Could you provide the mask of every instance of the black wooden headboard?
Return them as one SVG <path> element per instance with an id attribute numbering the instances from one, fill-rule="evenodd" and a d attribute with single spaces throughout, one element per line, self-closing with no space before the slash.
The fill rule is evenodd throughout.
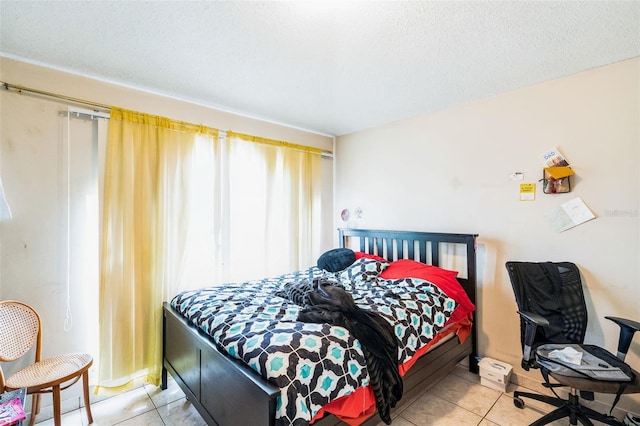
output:
<path id="1" fill-rule="evenodd" d="M 441 266 L 442 262 L 440 245 L 444 243 L 465 245 L 466 268 L 462 275 L 457 278 L 472 302 L 477 306 L 477 276 L 476 243 L 477 234 L 463 234 L 408 231 L 378 230 L 349 228 L 339 228 L 339 241 L 340 247 L 348 247 L 365 253 L 377 255 L 391 261 L 399 259 L 410 259 L 435 266 Z M 472 338 L 473 354 L 477 355 L 477 334 L 475 320 L 472 331 Z M 477 367 L 473 365 L 471 369 L 477 371 Z"/>

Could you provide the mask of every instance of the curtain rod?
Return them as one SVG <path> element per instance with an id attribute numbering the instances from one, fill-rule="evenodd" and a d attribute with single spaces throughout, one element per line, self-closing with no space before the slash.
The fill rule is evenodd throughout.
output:
<path id="1" fill-rule="evenodd" d="M 45 91 L 8 83 L 0 80 L 0 86 L 6 90 L 14 90 L 20 93 L 25 92 L 56 99 L 58 99 L 74 103 L 89 106 L 107 111 L 111 110 L 112 106 L 67 96 Z M 328 151 L 323 150 L 321 154 L 322 158 L 333 158 L 333 153 Z"/>
<path id="2" fill-rule="evenodd" d="M 93 102 L 71 97 L 40 90 L 26 87 L 18 85 L 10 84 L 6 82 L 0 81 L 0 85 L 6 90 L 14 90 L 18 92 L 26 92 L 39 95 L 62 100 L 75 103 L 89 106 L 100 109 L 109 111 L 112 107 L 109 105 Z"/>

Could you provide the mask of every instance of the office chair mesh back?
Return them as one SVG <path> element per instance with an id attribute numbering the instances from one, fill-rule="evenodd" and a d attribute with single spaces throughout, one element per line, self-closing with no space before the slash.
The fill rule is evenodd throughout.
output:
<path id="1" fill-rule="evenodd" d="M 547 327 L 538 327 L 533 346 L 537 343 L 583 343 L 586 331 L 587 321 L 587 312 L 579 270 L 574 264 L 567 262 L 547 262 L 543 263 L 521 262 L 508 262 L 506 264 L 519 310 L 531 312 L 545 317 L 551 324 Z M 525 323 L 521 320 L 521 342 L 524 347 L 524 335 Z"/>

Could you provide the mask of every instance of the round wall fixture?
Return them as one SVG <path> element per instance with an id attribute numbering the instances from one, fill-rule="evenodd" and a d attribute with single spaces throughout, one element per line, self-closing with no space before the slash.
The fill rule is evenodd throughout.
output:
<path id="1" fill-rule="evenodd" d="M 340 216 L 343 221 L 346 222 L 350 219 L 350 214 L 349 210 L 345 208 L 345 209 L 342 210 Z"/>

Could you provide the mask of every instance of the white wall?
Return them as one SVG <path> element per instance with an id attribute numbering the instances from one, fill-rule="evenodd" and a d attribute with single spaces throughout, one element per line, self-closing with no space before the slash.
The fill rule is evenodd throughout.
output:
<path id="1" fill-rule="evenodd" d="M 538 261 L 572 261 L 580 267 L 585 279 L 590 318 L 587 340 L 616 351 L 617 326 L 604 319 L 604 314 L 640 318 L 640 57 L 622 62 L 503 94 L 492 98 L 358 132 L 337 138 L 335 222 L 340 227 L 339 212 L 344 208 L 362 207 L 363 217 L 358 222 L 358 227 L 469 233 L 479 233 L 479 262 L 480 284 L 478 305 L 479 353 L 512 363 L 520 374 L 519 318 L 504 263 L 509 260 Z M 540 153 L 557 146 L 576 172 L 572 193 L 551 195 L 542 194 Z M 544 213 L 575 197 L 580 197 L 596 215 L 596 219 L 562 233 L 554 232 Z M 519 202 L 519 182 L 510 181 L 508 177 L 513 172 L 524 172 L 524 182 L 537 182 L 536 201 Z M 640 370 L 640 338 L 639 334 L 634 341 L 628 361 Z M 630 397 L 625 396 L 620 406 L 632 406 Z"/>
<path id="2" fill-rule="evenodd" d="M 65 331 L 66 309 L 66 168 L 67 118 L 59 113 L 66 111 L 67 103 L 46 98 L 1 90 L 0 95 L 0 174 L 13 215 L 12 220 L 0 222 L 0 299 L 19 299 L 34 306 L 42 316 L 44 323 L 44 356 L 74 351 L 87 351 L 97 343 L 97 276 L 82 279 L 72 272 L 71 305 L 73 324 L 70 331 Z M 5 58 L 0 58 L 0 81 L 67 96 L 197 123 L 224 130 L 228 130 L 320 148 L 329 151 L 333 149 L 333 138 L 276 124 L 218 111 L 210 108 L 65 73 Z M 72 161 L 97 161 L 92 152 L 83 151 L 97 144 L 100 132 L 93 122 L 74 118 L 71 123 Z M 332 216 L 333 204 L 333 160 L 322 160 L 323 186 L 323 249 L 329 249 L 333 242 Z M 94 253 L 72 253 L 73 263 L 97 262 L 97 246 Z M 73 216 L 75 226 L 80 218 Z M 4 365 L 10 371 L 17 367 Z M 62 395 L 68 399 L 70 391 Z M 66 408 L 74 408 L 72 401 Z"/>

